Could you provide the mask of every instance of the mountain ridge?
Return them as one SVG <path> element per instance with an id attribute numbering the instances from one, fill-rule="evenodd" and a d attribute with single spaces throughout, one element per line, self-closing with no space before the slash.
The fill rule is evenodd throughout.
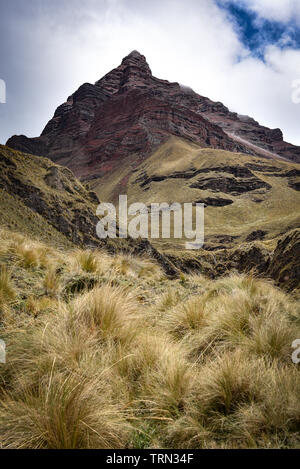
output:
<path id="1" fill-rule="evenodd" d="M 85 83 L 56 110 L 54 116 L 46 125 L 40 137 L 13 136 L 6 142 L 9 147 L 36 155 L 46 156 L 54 161 L 70 168 L 78 178 L 86 179 L 109 170 L 129 155 L 138 154 L 141 160 L 145 158 L 172 135 L 194 142 L 205 148 L 209 147 L 272 158 L 283 158 L 300 163 L 300 148 L 285 142 L 280 129 L 269 129 L 258 124 L 254 119 L 231 112 L 221 102 L 214 102 L 177 83 L 173 83 L 154 77 L 145 57 L 137 51 L 132 51 L 119 66 L 108 73 L 94 84 Z"/>

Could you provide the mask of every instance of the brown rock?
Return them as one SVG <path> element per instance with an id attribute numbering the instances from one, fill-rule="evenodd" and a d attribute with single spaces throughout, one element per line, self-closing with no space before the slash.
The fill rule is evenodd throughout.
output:
<path id="1" fill-rule="evenodd" d="M 299 288 L 300 284 L 300 229 L 296 229 L 285 235 L 280 239 L 274 252 L 270 266 L 267 273 L 280 285 L 284 286 L 288 290 Z"/>

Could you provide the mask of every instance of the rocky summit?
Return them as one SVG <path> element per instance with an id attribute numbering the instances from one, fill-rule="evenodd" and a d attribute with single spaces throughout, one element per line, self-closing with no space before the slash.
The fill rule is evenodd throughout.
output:
<path id="1" fill-rule="evenodd" d="M 300 148 L 283 141 L 281 129 L 269 129 L 260 125 L 254 119 L 231 112 L 221 102 L 214 102 L 207 98 L 199 95 L 189 88 L 154 77 L 145 57 L 135 50 L 123 59 L 121 64 L 94 84 L 85 83 L 60 106 L 39 137 L 13 136 L 8 140 L 7 145 L 14 149 L 41 156 L 46 156 L 55 162 L 66 166 L 72 170 L 76 176 L 86 180 L 101 176 L 119 166 L 130 155 L 138 155 L 138 161 L 143 160 L 171 136 L 183 138 L 200 146 L 273 158 L 281 158 L 300 163 Z"/>

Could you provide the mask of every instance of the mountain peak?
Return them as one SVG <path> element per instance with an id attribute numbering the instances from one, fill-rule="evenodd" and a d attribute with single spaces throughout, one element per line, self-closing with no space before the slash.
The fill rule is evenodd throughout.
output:
<path id="1" fill-rule="evenodd" d="M 146 60 L 145 56 L 140 53 L 140 52 L 136 50 L 132 50 L 128 55 L 123 58 L 122 63 L 128 60 L 129 59 L 135 59 L 144 62 L 146 62 Z"/>
<path id="2" fill-rule="evenodd" d="M 151 70 L 146 60 L 145 56 L 136 50 L 131 51 L 126 57 L 124 57 L 122 61 L 122 65 L 125 65 L 142 69 L 151 75 Z"/>

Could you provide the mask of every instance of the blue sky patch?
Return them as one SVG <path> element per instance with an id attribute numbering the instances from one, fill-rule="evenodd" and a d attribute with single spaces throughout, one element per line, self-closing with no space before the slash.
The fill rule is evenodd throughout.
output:
<path id="1" fill-rule="evenodd" d="M 282 48 L 289 47 L 297 49 L 300 48 L 300 31 L 296 24 L 291 23 L 285 24 L 263 18 L 259 18 L 257 14 L 246 7 L 238 4 L 234 1 L 229 1 L 224 4 L 224 1 L 217 0 L 218 6 L 226 10 L 230 19 L 234 24 L 242 43 L 251 51 L 252 55 L 261 59 L 264 59 L 264 50 L 266 46 L 274 44 Z"/>

